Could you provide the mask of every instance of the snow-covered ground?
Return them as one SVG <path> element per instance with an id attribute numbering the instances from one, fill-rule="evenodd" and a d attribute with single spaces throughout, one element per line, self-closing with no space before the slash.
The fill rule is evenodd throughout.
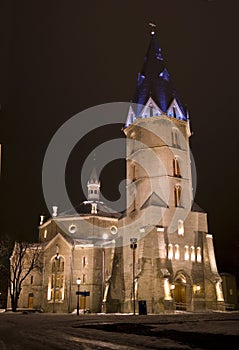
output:
<path id="1" fill-rule="evenodd" d="M 215 349 L 220 346 L 221 349 L 232 348 L 232 342 L 238 342 L 239 332 L 239 312 L 232 312 L 192 313 L 182 313 L 155 315 L 128 315 L 116 314 L 98 315 L 90 314 L 77 316 L 76 314 L 39 314 L 33 313 L 25 314 L 20 312 L 15 314 L 10 312 L 0 313 L 0 350 L 17 350 L 22 349 L 26 350 L 30 349 L 34 350 L 59 349 L 65 350 L 78 349 L 111 349 L 115 350 L 158 349 Z"/>

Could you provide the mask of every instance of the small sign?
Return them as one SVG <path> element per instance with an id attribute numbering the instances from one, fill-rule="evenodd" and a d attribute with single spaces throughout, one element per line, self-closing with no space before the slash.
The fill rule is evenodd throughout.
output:
<path id="1" fill-rule="evenodd" d="M 78 291 L 80 292 L 76 291 L 76 295 L 86 296 L 84 297 L 89 296 L 90 296 L 90 291 Z"/>

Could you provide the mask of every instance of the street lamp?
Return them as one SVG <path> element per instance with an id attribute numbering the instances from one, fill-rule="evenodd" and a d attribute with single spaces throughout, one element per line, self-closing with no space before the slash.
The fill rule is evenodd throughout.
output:
<path id="1" fill-rule="evenodd" d="M 78 290 L 77 291 L 77 315 L 79 315 L 79 301 L 80 289 L 81 279 L 79 276 L 76 281 Z"/>
<path id="2" fill-rule="evenodd" d="M 133 313 L 135 316 L 135 301 L 136 303 L 135 296 L 135 254 L 137 246 L 137 238 L 130 238 L 130 248 L 132 249 L 133 257 L 133 269 L 132 267 L 133 277 L 132 275 L 133 279 Z"/>

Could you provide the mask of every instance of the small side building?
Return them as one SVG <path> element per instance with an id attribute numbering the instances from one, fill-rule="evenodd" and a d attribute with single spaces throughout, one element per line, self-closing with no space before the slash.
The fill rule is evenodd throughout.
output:
<path id="1" fill-rule="evenodd" d="M 238 309 L 238 295 L 237 288 L 236 279 L 235 275 L 228 273 L 220 273 L 220 274 L 222 281 L 222 286 L 225 303 L 226 308 L 227 310 L 231 310 Z"/>

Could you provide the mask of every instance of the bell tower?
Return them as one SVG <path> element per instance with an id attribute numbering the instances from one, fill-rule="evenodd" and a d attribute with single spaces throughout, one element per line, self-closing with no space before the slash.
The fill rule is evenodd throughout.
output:
<path id="1" fill-rule="evenodd" d="M 93 168 L 93 169 L 90 176 L 89 180 L 87 184 L 88 192 L 88 201 L 99 201 L 100 197 L 100 182 L 98 178 L 97 171 L 96 173 L 96 168 Z"/>
<path id="2" fill-rule="evenodd" d="M 190 129 L 188 112 L 181 102 L 175 90 L 169 73 L 164 63 L 162 52 L 158 45 L 155 33 L 155 28 L 152 26 L 150 43 L 145 57 L 143 67 L 141 71 L 138 75 L 138 80 L 135 94 L 128 115 L 124 131 L 127 138 L 127 178 L 131 180 L 127 193 L 127 203 L 128 213 L 139 211 L 151 203 L 166 208 L 191 208 L 193 196 L 192 195 L 192 186 L 190 158 L 189 139 L 191 134 Z"/>

